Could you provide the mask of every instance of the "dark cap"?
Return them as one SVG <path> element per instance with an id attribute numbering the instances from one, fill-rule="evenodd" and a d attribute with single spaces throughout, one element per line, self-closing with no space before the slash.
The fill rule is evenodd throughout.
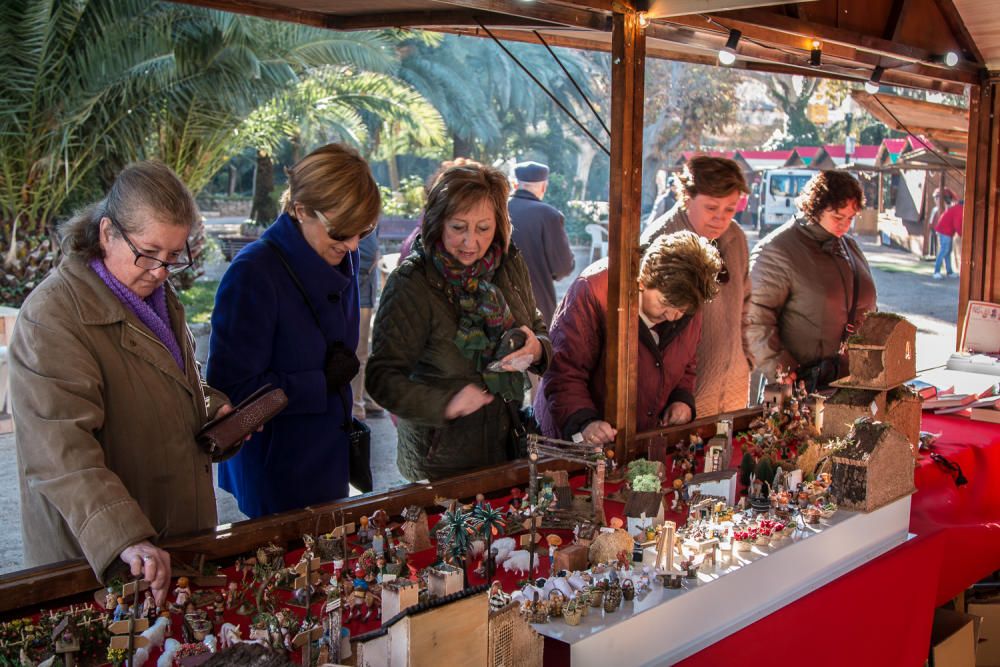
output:
<path id="1" fill-rule="evenodd" d="M 547 165 L 532 161 L 518 163 L 515 167 L 514 174 L 518 182 L 523 182 L 527 183 L 536 182 L 543 182 L 549 179 L 549 168 Z"/>

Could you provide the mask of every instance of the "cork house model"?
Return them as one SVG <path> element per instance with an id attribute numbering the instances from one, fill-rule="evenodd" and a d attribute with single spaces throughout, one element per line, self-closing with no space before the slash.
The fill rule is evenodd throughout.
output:
<path id="1" fill-rule="evenodd" d="M 886 423 L 863 420 L 856 423 L 847 441 L 847 446 L 832 456 L 832 489 L 838 503 L 844 509 L 870 512 L 914 492 L 914 458 L 909 444 L 903 435 Z"/>
<path id="2" fill-rule="evenodd" d="M 829 438 L 846 438 L 854 422 L 862 417 L 890 424 L 905 437 L 911 445 L 919 440 L 921 412 L 921 400 L 918 395 L 903 384 L 889 391 L 848 388 L 839 388 L 824 404 L 823 413 L 822 435 Z"/>
<path id="3" fill-rule="evenodd" d="M 857 333 L 847 340 L 850 372 L 849 386 L 873 389 L 890 389 L 916 376 L 915 338 L 916 327 L 899 315 L 875 312 L 868 315 Z"/>
<path id="4" fill-rule="evenodd" d="M 412 553 L 430 548 L 431 544 L 429 537 L 428 521 L 426 511 L 417 505 L 411 505 L 402 512 L 403 522 L 400 529 L 401 533 L 401 543 L 407 548 L 408 552 Z"/>

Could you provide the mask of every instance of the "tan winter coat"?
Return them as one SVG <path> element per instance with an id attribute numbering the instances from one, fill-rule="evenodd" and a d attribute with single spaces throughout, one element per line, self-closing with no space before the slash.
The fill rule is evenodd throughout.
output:
<path id="1" fill-rule="evenodd" d="M 698 366 L 695 389 L 696 413 L 700 418 L 743 408 L 747 406 L 750 368 L 747 355 L 744 350 L 742 322 L 750 300 L 749 259 L 748 245 L 744 232 L 734 220 L 716 242 L 729 276 L 728 282 L 720 286 L 719 294 L 702 308 L 702 332 L 697 351 Z M 651 223 L 642 234 L 641 244 L 649 244 L 662 235 L 684 230 L 694 232 L 685 209 L 679 204 Z"/>
<path id="2" fill-rule="evenodd" d="M 185 356 L 186 374 L 182 372 L 167 349 L 82 260 L 69 257 L 28 296 L 16 323 L 10 345 L 12 409 L 16 427 L 25 565 L 34 566 L 84 556 L 100 579 L 125 548 L 141 540 L 213 527 L 217 522 L 210 458 L 196 446 L 194 435 L 226 397 L 210 390 L 211 405 L 207 404 L 182 306 L 168 286 L 168 309 L 175 334 Z"/>
<path id="3" fill-rule="evenodd" d="M 842 246 L 853 260 L 854 272 L 845 257 L 835 254 L 837 239 L 817 224 L 794 218 L 757 243 L 751 255 L 752 296 L 745 324 L 746 344 L 756 368 L 769 379 L 774 379 L 777 365 L 786 370 L 795 370 L 838 355 L 854 292 L 854 279 L 858 280 L 858 295 L 854 325 L 859 326 L 868 312 L 876 310 L 876 289 L 866 258 L 854 239 L 848 236 L 841 238 Z M 842 365 L 842 375 L 846 373 L 846 365 Z"/>

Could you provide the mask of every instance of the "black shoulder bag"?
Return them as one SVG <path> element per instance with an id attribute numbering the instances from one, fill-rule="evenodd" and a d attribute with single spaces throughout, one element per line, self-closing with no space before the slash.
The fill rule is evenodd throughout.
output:
<path id="1" fill-rule="evenodd" d="M 341 388 L 337 391 L 344 405 L 345 422 L 342 427 L 349 436 L 349 483 L 364 494 L 373 491 L 373 478 L 370 464 L 371 452 L 371 430 L 365 423 L 353 417 L 351 407 Z M 317 313 L 304 287 L 295 273 L 281 249 L 271 239 L 263 239 L 264 243 L 274 251 L 302 296 L 318 327 L 323 330 Z"/>

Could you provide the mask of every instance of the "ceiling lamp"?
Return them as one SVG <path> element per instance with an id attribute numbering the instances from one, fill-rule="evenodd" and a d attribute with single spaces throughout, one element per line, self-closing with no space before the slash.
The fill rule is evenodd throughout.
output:
<path id="1" fill-rule="evenodd" d="M 742 35 L 740 31 L 735 29 L 731 29 L 726 44 L 718 53 L 718 59 L 721 64 L 728 66 L 734 64 L 736 60 L 736 50 Z"/>
<path id="2" fill-rule="evenodd" d="M 865 90 L 870 94 L 874 95 L 878 93 L 880 89 L 880 81 L 885 69 L 881 66 L 876 66 L 874 69 L 870 78 L 864 85 Z"/>

